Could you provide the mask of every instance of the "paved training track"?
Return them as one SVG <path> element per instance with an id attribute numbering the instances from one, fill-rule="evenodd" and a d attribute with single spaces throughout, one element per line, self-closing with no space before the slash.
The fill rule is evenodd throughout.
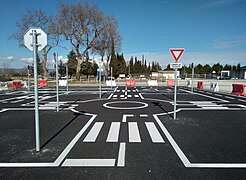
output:
<path id="1" fill-rule="evenodd" d="M 103 89 L 103 97 L 98 100 L 97 88 L 76 89 L 68 94 L 61 93 L 59 106 L 60 112 L 56 113 L 56 94 L 48 89 L 41 89 L 39 95 L 41 152 L 35 153 L 34 120 L 34 95 L 25 91 L 11 91 L 0 94 L 0 179 L 115 179 L 243 179 L 246 172 L 246 124 L 245 120 L 246 114 L 246 98 L 211 92 L 195 90 L 193 95 L 188 88 L 179 87 L 177 97 L 177 120 L 173 120 L 173 87 L 118 87 L 112 90 L 108 88 Z"/>

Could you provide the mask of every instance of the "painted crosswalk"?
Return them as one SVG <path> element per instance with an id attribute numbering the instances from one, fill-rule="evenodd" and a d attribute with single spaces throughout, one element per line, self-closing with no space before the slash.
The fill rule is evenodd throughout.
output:
<path id="1" fill-rule="evenodd" d="M 145 128 L 141 129 L 139 127 L 139 123 L 137 122 L 129 122 L 127 123 L 128 133 L 128 142 L 133 143 L 140 143 L 144 141 L 141 136 L 141 131 L 147 131 L 149 136 L 152 143 L 165 143 L 165 142 L 154 122 L 145 122 Z M 83 141 L 85 143 L 95 143 L 102 132 L 103 130 L 108 129 L 108 125 L 107 127 L 104 122 L 95 122 L 95 123 L 90 130 L 86 136 Z M 110 122 L 110 127 L 107 133 L 107 137 L 105 141 L 108 143 L 114 143 L 119 142 L 120 133 L 122 124 L 127 122 Z"/>

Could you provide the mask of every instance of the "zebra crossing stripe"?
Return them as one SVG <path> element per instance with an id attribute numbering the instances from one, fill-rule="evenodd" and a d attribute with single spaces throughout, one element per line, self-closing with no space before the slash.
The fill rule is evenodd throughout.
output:
<path id="1" fill-rule="evenodd" d="M 165 143 L 165 142 L 159 132 L 154 123 L 155 122 L 145 122 L 145 124 L 147 128 L 148 131 L 153 143 Z"/>
<path id="2" fill-rule="evenodd" d="M 105 122 L 96 122 L 90 131 L 85 138 L 83 142 L 95 142 L 100 131 L 104 123 Z"/>
<path id="3" fill-rule="evenodd" d="M 119 133 L 120 129 L 120 124 L 122 123 L 118 122 L 112 122 L 110 128 L 107 138 L 106 142 L 118 142 Z"/>
<path id="4" fill-rule="evenodd" d="M 129 142 L 141 142 L 141 140 L 138 127 L 137 122 L 128 122 L 129 132 Z"/>

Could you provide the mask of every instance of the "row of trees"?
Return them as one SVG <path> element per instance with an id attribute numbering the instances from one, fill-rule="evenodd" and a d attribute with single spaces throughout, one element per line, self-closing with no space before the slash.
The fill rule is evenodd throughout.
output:
<path id="1" fill-rule="evenodd" d="M 211 66 L 208 64 L 204 64 L 206 65 L 199 64 L 194 66 L 194 73 L 197 74 L 209 74 L 215 71 L 215 73 L 219 73 L 223 70 L 239 70 L 241 66 L 240 64 L 234 65 L 225 64 L 224 66 L 219 63 L 217 63 Z M 181 74 L 186 74 L 184 73 L 191 74 L 192 72 L 192 65 L 186 66 L 184 65 L 181 70 Z M 165 70 L 171 70 L 171 69 L 169 64 Z"/>
<path id="2" fill-rule="evenodd" d="M 106 57 L 107 64 L 109 63 L 112 53 L 112 45 L 115 51 L 119 51 L 121 46 L 121 37 L 118 31 L 118 22 L 114 17 L 105 15 L 98 7 L 85 1 L 83 1 L 76 3 L 66 3 L 62 2 L 59 4 L 56 16 L 48 15 L 43 10 L 28 11 L 27 13 L 17 24 L 18 31 L 11 36 L 11 38 L 19 41 L 19 45 L 23 48 L 23 36 L 29 27 L 40 27 L 48 34 L 48 44 L 39 55 L 42 60 L 43 73 L 46 79 L 48 75 L 47 66 L 48 53 L 56 46 L 61 46 L 60 42 L 64 40 L 68 41 L 73 48 L 76 56 L 76 63 L 72 64 L 76 67 L 76 78 L 79 79 L 81 72 L 81 64 L 86 61 L 86 56 L 98 54 L 100 56 L 102 61 Z"/>

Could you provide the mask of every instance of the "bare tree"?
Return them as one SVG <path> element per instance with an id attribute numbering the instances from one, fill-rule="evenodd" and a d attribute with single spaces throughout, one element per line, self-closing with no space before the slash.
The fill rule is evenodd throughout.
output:
<path id="1" fill-rule="evenodd" d="M 105 60 L 104 59 L 105 54 L 106 56 L 106 64 L 107 74 L 109 73 L 109 69 L 108 64 L 109 66 L 110 57 L 112 53 L 112 48 L 116 48 L 115 49 L 116 52 L 120 51 L 121 47 L 121 37 L 117 29 L 118 29 L 118 24 L 117 20 L 113 17 L 111 16 L 107 16 L 109 17 L 105 17 L 104 22 L 104 27 L 100 34 L 99 33 L 99 38 L 95 41 L 92 49 L 92 53 L 99 54 L 101 57 L 101 61 Z"/>
<path id="2" fill-rule="evenodd" d="M 26 15 L 18 22 L 16 24 L 18 31 L 10 36 L 10 38 L 19 41 L 19 45 L 20 47 L 24 47 L 23 40 L 23 36 L 28 28 L 33 27 L 39 27 L 43 29 L 47 34 L 48 38 L 48 42 L 47 46 L 43 49 L 40 56 L 42 56 L 42 67 L 45 78 L 49 77 L 48 76 L 47 65 L 47 59 L 49 51 L 54 47 L 58 45 L 59 41 L 59 32 L 58 32 L 56 23 L 54 20 L 53 16 L 49 15 L 47 15 L 41 10 L 36 10 L 34 11 L 28 11 Z"/>
<path id="3" fill-rule="evenodd" d="M 79 79 L 80 75 L 81 68 L 81 64 L 85 59 L 86 52 L 87 52 L 93 47 L 94 43 L 103 29 L 103 20 L 104 16 L 103 11 L 99 10 L 97 6 L 88 4 L 87 2 L 80 2 L 77 4 L 70 4 L 62 3 L 60 4 L 58 13 L 57 20 L 59 24 L 60 33 L 64 36 L 66 40 L 68 40 L 75 50 L 76 55 L 78 59 L 76 71 L 76 78 Z"/>

